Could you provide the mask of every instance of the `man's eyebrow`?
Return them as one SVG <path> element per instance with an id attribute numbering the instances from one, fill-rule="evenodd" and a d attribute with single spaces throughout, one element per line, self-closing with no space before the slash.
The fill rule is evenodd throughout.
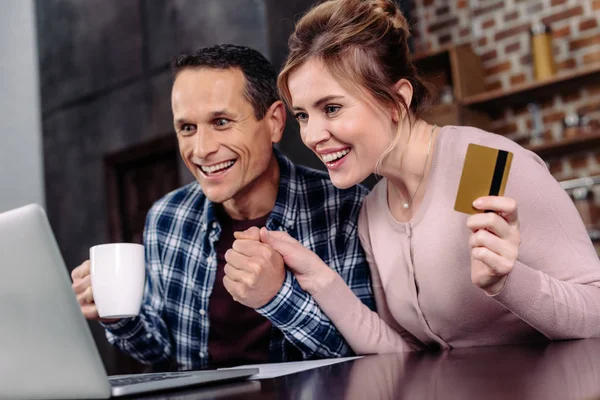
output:
<path id="1" fill-rule="evenodd" d="M 320 107 L 325 103 L 330 102 L 328 101 L 338 100 L 343 98 L 343 96 L 339 95 L 331 95 L 320 98 L 313 103 L 313 107 L 315 108 L 319 108 Z M 304 108 L 298 107 L 294 107 L 291 109 L 296 110 L 301 110 Z"/>
<path id="2" fill-rule="evenodd" d="M 213 118 L 225 115 L 228 116 L 232 116 L 233 114 L 234 113 L 226 109 L 223 109 L 221 110 L 214 111 L 210 113 L 210 117 Z"/>
<path id="3" fill-rule="evenodd" d="M 209 115 L 209 119 L 218 118 L 216 117 L 225 116 L 232 116 L 235 114 L 229 110 L 225 109 L 223 109 L 221 110 L 212 111 Z M 173 121 L 177 125 L 182 124 L 189 123 L 188 119 L 181 117 L 183 118 L 178 118 Z"/>

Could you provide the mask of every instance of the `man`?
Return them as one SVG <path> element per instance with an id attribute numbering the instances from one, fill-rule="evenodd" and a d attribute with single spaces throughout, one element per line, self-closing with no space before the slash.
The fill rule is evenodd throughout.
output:
<path id="1" fill-rule="evenodd" d="M 228 265 L 224 256 L 234 241 L 233 232 L 257 226 L 286 231 L 316 253 L 332 268 L 336 269 L 364 303 L 373 308 L 369 271 L 356 231 L 359 208 L 366 191 L 359 187 L 343 191 L 334 188 L 325 173 L 294 165 L 272 147 L 280 140 L 285 124 L 285 109 L 276 92 L 276 73 L 271 64 L 255 50 L 235 45 L 220 45 L 202 49 L 193 54 L 178 56 L 173 63 L 172 110 L 181 156 L 197 181 L 170 193 L 154 204 L 147 217 L 144 235 L 147 275 L 143 304 L 139 317 L 103 322 L 109 342 L 145 364 L 156 364 L 175 359 L 178 369 L 195 369 L 210 365 L 254 363 L 351 355 L 351 349 L 309 295 L 301 289 L 292 273 L 285 269 L 281 256 L 265 244 L 252 240 L 242 264 Z M 73 287 L 85 316 L 90 319 L 99 319 L 91 291 L 88 261 L 72 271 Z M 228 289 L 244 304 L 235 301 Z"/>

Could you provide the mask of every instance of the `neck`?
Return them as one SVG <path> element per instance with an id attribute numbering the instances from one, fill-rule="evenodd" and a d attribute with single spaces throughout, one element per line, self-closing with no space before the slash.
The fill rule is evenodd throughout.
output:
<path id="1" fill-rule="evenodd" d="M 429 124 L 422 120 L 416 120 L 411 129 L 407 119 L 403 123 L 398 143 L 382 164 L 381 175 L 388 179 L 388 193 L 390 204 L 409 202 L 412 196 L 411 208 L 415 209 L 414 204 L 419 204 L 423 194 L 433 157 L 435 138 L 437 129 L 432 133 L 433 125 Z"/>
<path id="2" fill-rule="evenodd" d="M 224 202 L 223 205 L 225 211 L 232 219 L 239 220 L 249 220 L 259 218 L 269 213 L 274 207 L 278 190 L 280 174 L 279 166 L 274 154 L 272 154 L 268 167 L 262 174 L 231 199 Z"/>

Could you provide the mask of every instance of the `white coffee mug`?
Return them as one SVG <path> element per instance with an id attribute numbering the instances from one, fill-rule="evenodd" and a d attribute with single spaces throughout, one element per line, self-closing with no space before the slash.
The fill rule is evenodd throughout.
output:
<path id="1" fill-rule="evenodd" d="M 92 290 L 98 313 L 101 318 L 126 318 L 133 317 L 139 314 L 143 296 L 145 278 L 144 245 L 128 243 L 113 243 L 98 245 L 90 248 L 91 276 Z"/>

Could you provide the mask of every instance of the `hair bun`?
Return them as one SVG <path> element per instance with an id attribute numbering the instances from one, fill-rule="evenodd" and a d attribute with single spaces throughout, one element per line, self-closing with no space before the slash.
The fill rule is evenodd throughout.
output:
<path id="1" fill-rule="evenodd" d="M 408 35 L 409 29 L 408 24 L 398 5 L 396 4 L 394 0 L 371 0 L 371 5 L 375 13 L 384 15 L 392 24 L 395 29 L 404 30 Z"/>

